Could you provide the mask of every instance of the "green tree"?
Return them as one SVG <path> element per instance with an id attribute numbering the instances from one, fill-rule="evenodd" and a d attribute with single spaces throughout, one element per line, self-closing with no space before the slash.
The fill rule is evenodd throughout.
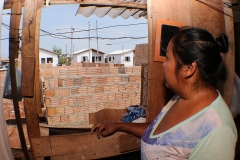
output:
<path id="1" fill-rule="evenodd" d="M 69 59 L 68 59 L 66 54 L 62 54 L 62 49 L 61 48 L 54 45 L 52 49 L 53 49 L 53 52 L 57 53 L 58 57 L 58 65 L 62 66 L 63 65 L 69 66 L 70 64 L 70 63 Z"/>

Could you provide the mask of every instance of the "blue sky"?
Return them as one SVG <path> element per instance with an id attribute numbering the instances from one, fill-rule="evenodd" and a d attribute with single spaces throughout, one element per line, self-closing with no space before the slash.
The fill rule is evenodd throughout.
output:
<path id="1" fill-rule="evenodd" d="M 68 37 L 79 38 L 79 39 L 72 39 L 72 50 L 75 51 L 88 48 L 89 46 L 89 38 L 88 40 L 89 32 L 84 30 L 88 30 L 90 25 L 90 37 L 97 37 L 96 36 L 96 24 L 98 28 L 102 28 L 110 26 L 116 26 L 112 27 L 103 29 L 98 29 L 98 37 L 108 38 L 131 37 L 148 37 L 147 21 L 145 18 L 135 19 L 131 17 L 127 19 L 124 19 L 120 16 L 114 19 L 108 16 L 108 15 L 102 18 L 93 15 L 89 17 L 85 17 L 81 14 L 75 15 L 79 6 L 80 5 L 55 5 L 47 7 L 43 6 L 42 11 L 41 20 L 41 24 L 40 29 L 41 29 L 55 35 L 58 33 L 64 33 L 65 39 L 54 38 L 50 36 L 47 36 L 44 32 L 40 32 L 40 47 L 45 49 L 52 50 L 54 45 L 62 49 L 62 53 L 71 52 L 71 39 Z M 140 44 L 147 43 L 148 39 L 144 38 L 145 39 L 124 39 L 108 40 L 98 39 L 98 50 L 108 53 L 116 50 L 135 49 L 136 44 Z M 1 44 L 2 48 L 1 57 L 8 57 L 8 40 L 3 40 L 9 37 L 9 30 L 3 26 L 2 27 Z M 2 22 L 10 26 L 10 16 L 5 14 L 10 12 L 10 10 L 4 10 L 3 13 Z M 92 38 L 90 41 L 90 48 L 94 48 L 97 49 L 97 38 Z M 65 32 L 71 32 L 71 27 L 74 28 L 73 34 Z M 129 26 L 117 26 L 119 25 L 127 25 Z M 130 25 L 131 24 L 138 24 L 136 25 Z M 86 39 L 81 39 L 82 38 L 88 38 Z M 22 25 L 20 23 L 20 28 Z"/>

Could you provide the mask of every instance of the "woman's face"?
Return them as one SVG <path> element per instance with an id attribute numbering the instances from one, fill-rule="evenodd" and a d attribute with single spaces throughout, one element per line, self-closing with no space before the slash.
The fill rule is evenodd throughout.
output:
<path id="1" fill-rule="evenodd" d="M 166 60 L 163 64 L 164 70 L 165 79 L 166 83 L 166 86 L 170 89 L 174 91 L 177 86 L 178 88 L 179 83 L 179 79 L 178 78 L 180 77 L 176 77 L 176 71 L 175 73 L 176 67 L 176 63 L 175 59 L 173 55 L 173 44 L 172 40 L 171 40 L 168 45 L 166 56 Z"/>

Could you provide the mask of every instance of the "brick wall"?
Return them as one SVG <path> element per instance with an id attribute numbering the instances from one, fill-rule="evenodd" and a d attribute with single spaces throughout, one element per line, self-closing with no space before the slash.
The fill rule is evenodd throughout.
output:
<path id="1" fill-rule="evenodd" d="M 141 66 L 143 64 L 147 64 L 148 62 L 148 44 L 137 44 L 135 48 L 135 66 Z"/>
<path id="2" fill-rule="evenodd" d="M 127 107 L 127 106 L 139 104 L 140 102 L 141 78 L 141 66 L 127 67 L 80 67 L 77 65 L 72 66 L 42 68 L 40 73 L 43 81 L 45 105 L 47 112 L 47 120 L 48 124 L 53 124 L 64 125 L 69 124 L 73 125 L 89 124 L 89 113 L 95 112 L 102 109 L 106 109 L 110 108 L 115 109 L 122 109 Z"/>

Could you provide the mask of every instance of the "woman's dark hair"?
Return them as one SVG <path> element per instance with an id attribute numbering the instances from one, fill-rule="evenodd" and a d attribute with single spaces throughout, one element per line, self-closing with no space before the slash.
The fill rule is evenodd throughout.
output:
<path id="1" fill-rule="evenodd" d="M 176 35 L 173 39 L 173 45 L 174 43 L 173 52 L 176 62 L 176 75 L 180 69 L 184 65 L 189 65 L 196 62 L 200 72 L 201 79 L 207 84 L 215 85 L 219 78 L 223 75 L 225 68 L 223 64 L 222 59 L 220 52 L 225 53 L 229 51 L 229 45 L 227 36 L 223 33 L 215 40 L 211 33 L 205 30 L 200 28 L 189 27 L 187 28 L 183 28 L 180 33 Z"/>

